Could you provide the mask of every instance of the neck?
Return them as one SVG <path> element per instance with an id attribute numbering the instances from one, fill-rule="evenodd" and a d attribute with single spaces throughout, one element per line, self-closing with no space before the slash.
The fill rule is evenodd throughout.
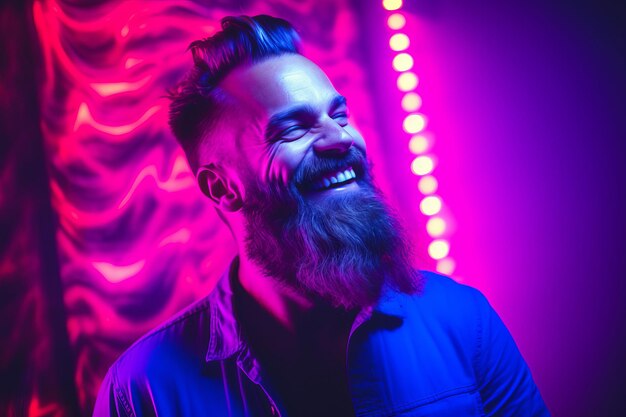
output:
<path id="1" fill-rule="evenodd" d="M 238 274 L 239 282 L 248 295 L 254 299 L 258 305 L 262 308 L 282 327 L 290 333 L 294 333 L 297 329 L 297 324 L 313 310 L 314 306 L 314 301 L 284 284 L 277 279 L 267 275 L 253 262 L 240 252 L 240 262 Z"/>

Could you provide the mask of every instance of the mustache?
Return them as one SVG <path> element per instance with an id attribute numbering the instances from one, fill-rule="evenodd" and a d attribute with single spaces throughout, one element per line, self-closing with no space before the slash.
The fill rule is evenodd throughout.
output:
<path id="1" fill-rule="evenodd" d="M 335 156 L 330 155 L 320 156 L 313 156 L 302 161 L 295 174 L 293 180 L 297 188 L 307 190 L 318 180 L 329 174 L 351 168 L 355 171 L 357 180 L 366 179 L 370 179 L 368 162 L 363 152 L 353 146 L 347 153 Z"/>

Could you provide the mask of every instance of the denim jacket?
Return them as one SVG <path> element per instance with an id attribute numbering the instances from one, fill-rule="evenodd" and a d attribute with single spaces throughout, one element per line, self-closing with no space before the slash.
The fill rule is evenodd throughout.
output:
<path id="1" fill-rule="evenodd" d="M 361 310 L 353 324 L 347 348 L 348 355 L 347 368 L 352 402 L 356 416 L 550 416 L 527 366 L 505 326 L 480 292 L 433 273 L 423 271 L 424 289 L 418 296 L 388 292 L 374 308 Z M 238 325 L 233 313 L 231 280 L 236 276 L 236 260 L 212 293 L 139 340 L 120 357 L 109 370 L 101 387 L 93 416 L 288 416 L 265 380 L 259 364 L 240 336 Z"/>

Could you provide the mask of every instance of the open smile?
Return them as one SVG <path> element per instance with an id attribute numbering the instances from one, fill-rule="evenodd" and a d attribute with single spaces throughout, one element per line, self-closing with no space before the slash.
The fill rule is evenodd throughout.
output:
<path id="1" fill-rule="evenodd" d="M 350 184 L 356 180 L 356 173 L 352 167 L 348 167 L 348 168 L 324 175 L 323 177 L 313 182 L 312 187 L 311 187 L 313 191 L 322 191 L 330 189 L 337 188 Z"/>

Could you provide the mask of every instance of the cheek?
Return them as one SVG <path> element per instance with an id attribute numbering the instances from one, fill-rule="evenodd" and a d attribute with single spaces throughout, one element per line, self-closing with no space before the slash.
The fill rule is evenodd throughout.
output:
<path id="1" fill-rule="evenodd" d="M 269 182 L 277 181 L 286 186 L 295 173 L 298 167 L 304 158 L 309 147 L 309 141 L 300 140 L 296 140 L 292 142 L 286 142 L 278 145 L 274 148 L 272 153 L 268 154 L 265 159 L 266 175 L 265 179 Z"/>
<path id="2" fill-rule="evenodd" d="M 366 144 L 364 139 L 357 129 L 356 130 L 353 126 L 349 125 L 344 128 L 349 135 L 353 138 L 354 142 L 354 146 L 363 152 L 364 155 L 366 155 Z"/>

